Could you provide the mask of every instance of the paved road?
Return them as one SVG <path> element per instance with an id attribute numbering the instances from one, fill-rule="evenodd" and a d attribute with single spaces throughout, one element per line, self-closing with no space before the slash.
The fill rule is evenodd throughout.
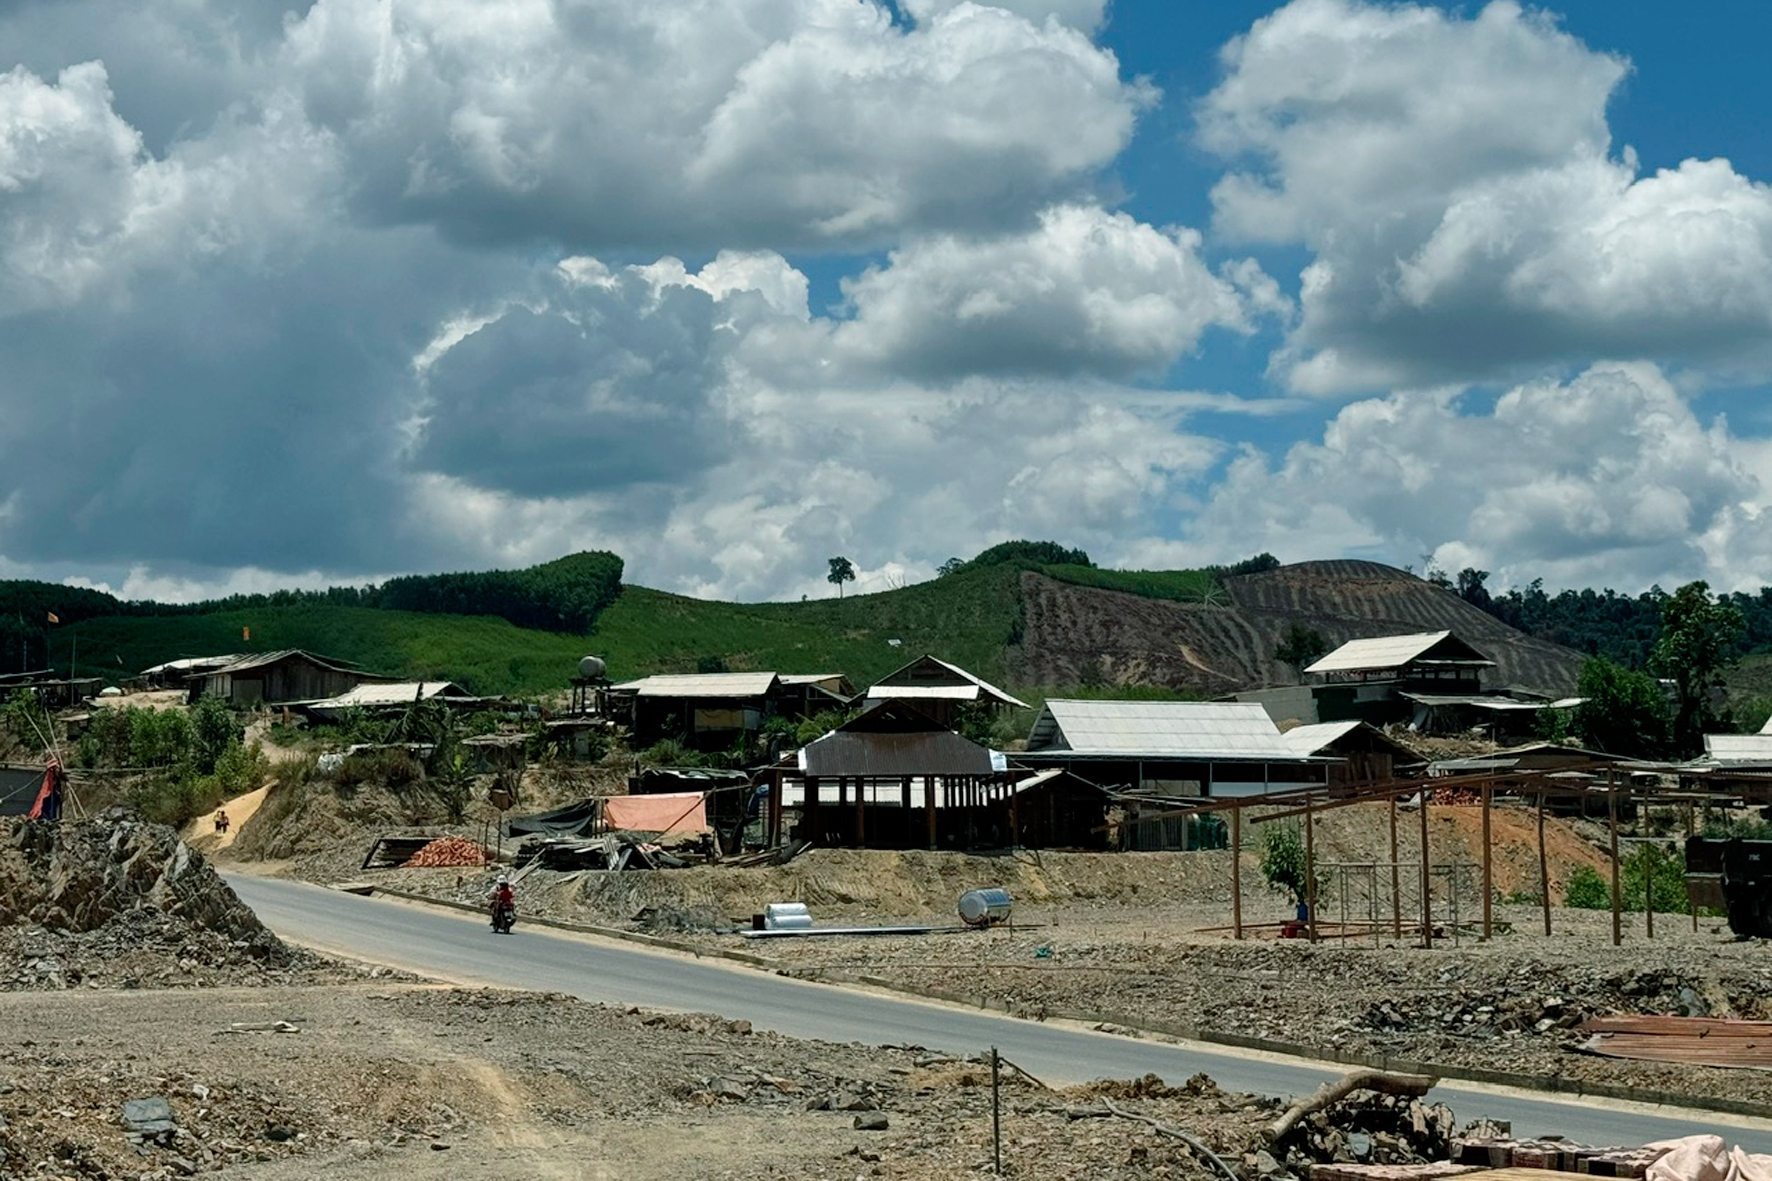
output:
<path id="1" fill-rule="evenodd" d="M 1339 1074 L 1341 1068 L 1211 1047 L 1152 1043 L 908 999 L 793 980 L 726 962 L 662 953 L 628 944 L 522 928 L 512 937 L 495 936 L 474 916 L 346 894 L 296 882 L 232 875 L 228 882 L 273 930 L 293 941 L 452 980 L 566 993 L 591 1001 L 715 1013 L 794 1036 L 841 1042 L 906 1043 L 970 1054 L 995 1044 L 1007 1058 L 1054 1083 L 1137 1077 L 1152 1071 L 1174 1083 L 1203 1070 L 1228 1089 L 1280 1095 L 1298 1095 Z M 1482 1116 L 1512 1121 L 1516 1134 L 1562 1134 L 1587 1143 L 1627 1144 L 1710 1131 L 1758 1152 L 1772 1152 L 1772 1123 L 1727 1117 L 1697 1118 L 1595 1101 L 1570 1101 L 1447 1084 L 1433 1093 L 1466 1120 Z"/>

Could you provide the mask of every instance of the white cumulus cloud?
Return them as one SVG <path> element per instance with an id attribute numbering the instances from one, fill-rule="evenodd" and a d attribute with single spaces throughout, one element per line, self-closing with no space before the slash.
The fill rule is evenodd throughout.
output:
<path id="1" fill-rule="evenodd" d="M 1224 49 L 1225 78 L 1197 110 L 1202 141 L 1235 163 L 1213 191 L 1216 227 L 1235 238 L 1305 245 L 1315 255 L 1301 278 L 1301 321 L 1275 362 L 1276 373 L 1298 391 L 1322 393 L 1514 375 L 1533 367 L 1621 354 L 1764 369 L 1772 360 L 1772 188 L 1739 175 L 1726 161 L 1687 161 L 1676 168 L 1641 176 L 1632 151 L 1613 149 L 1605 104 L 1629 71 L 1625 60 L 1589 48 L 1544 13 L 1499 0 L 1469 18 L 1421 5 L 1374 5 L 1355 0 L 1295 0 Z"/>
<path id="2" fill-rule="evenodd" d="M 1536 381 L 1513 387 L 1486 410 L 1455 389 L 1399 393 L 1349 404 L 1328 424 L 1321 441 L 1295 445 L 1276 465 L 1253 453 L 1235 460 L 1192 526 L 1193 538 L 1220 555 L 1266 548 L 1291 561 L 1339 551 L 1416 564 L 1423 554 L 1450 570 L 1473 565 L 1495 573 L 1500 584 L 1542 577 L 1553 586 L 1614 584 L 1630 589 L 1706 576 L 1725 590 L 1772 580 L 1772 544 L 1763 539 L 1764 505 L 1772 487 L 1756 458 L 1764 449 L 1732 435 L 1723 419 L 1704 424 L 1657 366 L 1635 362 L 1596 364 L 1569 382 Z"/>

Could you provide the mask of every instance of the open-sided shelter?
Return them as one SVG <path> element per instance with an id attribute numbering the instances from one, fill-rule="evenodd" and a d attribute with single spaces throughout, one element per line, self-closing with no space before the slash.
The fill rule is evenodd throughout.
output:
<path id="1" fill-rule="evenodd" d="M 1011 766 L 1006 756 L 956 733 L 909 702 L 886 701 L 801 749 L 772 769 L 771 835 L 838 847 L 970 849 L 1013 846 L 1099 846 L 1107 798 L 1099 789 L 1070 775 L 1043 774 Z"/>

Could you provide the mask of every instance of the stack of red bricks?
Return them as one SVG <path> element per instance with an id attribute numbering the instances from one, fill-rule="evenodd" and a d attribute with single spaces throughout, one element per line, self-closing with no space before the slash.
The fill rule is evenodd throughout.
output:
<path id="1" fill-rule="evenodd" d="M 485 851 L 478 844 L 465 838 L 450 836 L 431 841 L 418 850 L 405 864 L 410 867 L 457 867 L 480 866 L 486 863 Z"/>
<path id="2" fill-rule="evenodd" d="M 1622 1147 L 1595 1147 L 1559 1139 L 1522 1140 L 1484 1139 L 1456 1142 L 1454 1156 L 1458 1161 L 1495 1168 L 1533 1168 L 1586 1174 L 1599 1177 L 1640 1178 L 1666 1150 Z"/>

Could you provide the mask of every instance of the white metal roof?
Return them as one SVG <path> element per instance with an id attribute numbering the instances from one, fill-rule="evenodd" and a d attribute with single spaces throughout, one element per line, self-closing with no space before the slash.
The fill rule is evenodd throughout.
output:
<path id="1" fill-rule="evenodd" d="M 1348 641 L 1303 670 L 1308 673 L 1372 670 L 1398 668 L 1415 660 L 1453 634 L 1443 630 L 1437 632 L 1367 638 Z M 1493 661 L 1484 659 L 1479 661 L 1459 660 L 1461 664 L 1478 663 L 1493 665 Z"/>
<path id="2" fill-rule="evenodd" d="M 840 681 L 844 675 L 836 672 L 827 674 L 779 674 L 779 680 L 783 685 L 792 685 L 815 684 L 827 681 Z"/>
<path id="3" fill-rule="evenodd" d="M 897 691 L 908 686 L 894 683 L 894 679 L 901 676 L 925 661 L 935 664 L 1004 704 L 1019 708 L 1029 708 L 1026 703 L 1015 698 L 996 686 L 960 667 L 930 655 L 925 655 L 895 671 L 876 683 L 869 691 L 869 697 L 907 697 L 912 695 Z M 874 689 L 890 689 L 894 692 L 875 694 Z M 937 696 L 932 693 L 923 696 Z"/>
<path id="4" fill-rule="evenodd" d="M 731 673 L 655 675 L 616 685 L 613 689 L 634 691 L 641 697 L 757 697 L 767 695 L 779 681 L 775 672 Z"/>
<path id="5" fill-rule="evenodd" d="M 1287 743 L 1260 703 L 1222 702 L 1102 701 L 1049 698 L 1036 720 L 1028 744 L 1028 753 L 1058 751 L 1089 755 L 1155 759 L 1252 759 L 1295 760 L 1301 756 Z"/>
<path id="6" fill-rule="evenodd" d="M 869 688 L 866 695 L 870 700 L 883 699 L 931 699 L 976 700 L 984 692 L 979 685 L 969 684 L 964 685 L 932 686 L 875 685 Z"/>
<path id="7" fill-rule="evenodd" d="M 1301 725 L 1285 731 L 1282 737 L 1288 747 L 1297 755 L 1313 755 L 1357 728 L 1361 724 L 1357 719 L 1333 722 Z"/>
<path id="8" fill-rule="evenodd" d="M 1772 717 L 1769 717 L 1765 724 L 1759 732 L 1760 734 L 1767 735 L 1772 735 Z"/>
<path id="9" fill-rule="evenodd" d="M 456 697 L 469 696 L 461 687 L 450 681 L 436 681 L 368 684 L 359 685 L 344 693 L 317 703 L 329 708 L 343 708 L 394 705 L 429 699 L 439 696 Z"/>
<path id="10" fill-rule="evenodd" d="M 1704 739 L 1707 756 L 1716 763 L 1739 763 L 1772 764 L 1772 733 L 1762 732 L 1757 734 L 1741 735 L 1705 735 Z"/>
<path id="11" fill-rule="evenodd" d="M 201 668 L 218 667 L 236 662 L 242 658 L 241 654 L 228 654 L 215 656 L 182 658 L 158 664 L 143 671 L 143 676 Z"/>

